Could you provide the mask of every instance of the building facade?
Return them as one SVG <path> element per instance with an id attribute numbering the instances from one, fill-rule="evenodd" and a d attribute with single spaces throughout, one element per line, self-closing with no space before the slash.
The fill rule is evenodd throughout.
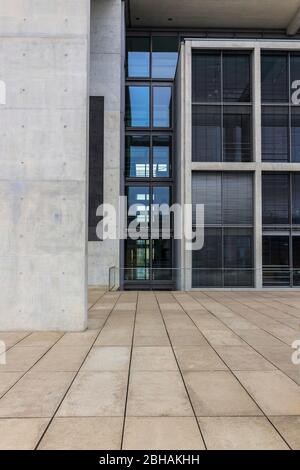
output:
<path id="1" fill-rule="evenodd" d="M 200 0 L 185 2 L 177 0 L 54 0 L 50 3 L 43 0 L 0 1 L 0 55 L 1 177 L 1 267 L 0 330 L 43 329 L 83 330 L 87 320 L 87 285 L 101 285 L 124 289 L 238 289 L 297 288 L 300 284 L 300 70 L 300 1 L 286 0 L 284 10 L 279 0 L 263 0 L 259 2 Z M 182 237 L 175 237 L 175 222 L 171 217 L 169 237 L 161 227 L 154 230 L 154 207 L 160 205 L 204 206 L 204 224 L 183 211 L 181 221 Z M 117 212 L 115 231 L 125 234 L 135 218 L 146 227 L 146 234 L 135 239 L 122 237 L 106 239 L 99 228 L 105 214 L 98 211 L 102 203 L 113 205 Z M 204 243 L 201 249 L 187 250 L 184 229 L 188 225 L 195 230 L 201 226 L 204 232 Z M 126 196 L 128 207 L 134 206 L 124 225 L 119 196 Z M 162 207 L 157 214 L 160 221 L 165 217 Z"/>

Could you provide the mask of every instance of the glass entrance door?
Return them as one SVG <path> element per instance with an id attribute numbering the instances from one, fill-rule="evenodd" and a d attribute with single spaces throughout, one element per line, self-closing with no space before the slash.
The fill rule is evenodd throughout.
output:
<path id="1" fill-rule="evenodd" d="M 169 217 L 168 211 L 162 206 L 163 204 L 169 206 L 171 201 L 171 187 L 168 185 L 159 185 L 131 185 L 127 186 L 128 220 L 128 237 L 125 242 L 124 271 L 124 276 L 125 288 L 142 288 L 153 289 L 170 288 L 173 286 L 172 257 L 172 222 Z M 133 235 L 140 231 L 138 239 L 133 239 Z M 165 227 L 171 227 L 169 232 L 162 229 Z M 164 219 L 168 216 L 168 220 Z"/>

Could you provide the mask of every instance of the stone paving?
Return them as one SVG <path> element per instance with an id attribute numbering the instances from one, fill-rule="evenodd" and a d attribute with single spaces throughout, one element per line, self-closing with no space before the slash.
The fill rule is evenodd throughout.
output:
<path id="1" fill-rule="evenodd" d="M 6 343 L 6 364 L 0 359 L 0 449 L 169 449 L 300 449 L 300 366 L 294 365 L 291 359 L 293 351 L 291 344 L 300 337 L 300 291 L 253 292 L 108 292 L 95 288 L 89 288 L 89 329 L 81 333 L 41 332 L 22 332 L 0 333 L 0 339 Z"/>

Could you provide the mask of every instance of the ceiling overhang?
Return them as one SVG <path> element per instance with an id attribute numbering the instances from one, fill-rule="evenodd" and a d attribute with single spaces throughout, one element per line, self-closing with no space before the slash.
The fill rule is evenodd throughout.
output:
<path id="1" fill-rule="evenodd" d="M 127 10 L 128 26 L 140 28 L 178 28 L 182 29 L 186 28 L 205 29 L 235 29 L 284 30 L 290 35 L 296 34 L 300 27 L 300 0 L 255 0 L 126 0 L 127 4 Z"/>

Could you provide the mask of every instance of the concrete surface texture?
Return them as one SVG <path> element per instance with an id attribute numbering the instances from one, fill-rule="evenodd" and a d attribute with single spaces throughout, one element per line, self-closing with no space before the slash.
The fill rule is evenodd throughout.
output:
<path id="1" fill-rule="evenodd" d="M 89 294 L 89 329 L 84 332 L 32 332 L 0 333 L 0 338 L 7 345 L 6 364 L 0 365 L 0 449 L 220 449 L 300 449 L 300 366 L 293 365 L 291 343 L 299 337 L 300 306 L 300 293 L 280 292 L 109 292 L 91 287 Z"/>
<path id="2" fill-rule="evenodd" d="M 104 96 L 104 202 L 118 208 L 118 203 L 120 191 L 121 133 L 121 127 L 123 108 L 123 88 L 124 56 L 125 39 L 123 26 L 124 20 L 124 3 L 120 0 L 91 0 L 91 34 L 90 57 L 90 96 Z M 109 271 L 110 266 L 119 266 L 119 240 L 106 240 L 88 243 L 88 284 L 108 285 Z"/>
<path id="3" fill-rule="evenodd" d="M 1 169 L 0 184 L 0 247 L 0 330 L 42 330 L 46 329 L 81 330 L 86 326 L 86 220 L 87 215 L 86 192 L 87 139 L 86 134 L 88 81 L 89 0 L 53 0 L 49 2 L 29 0 L 0 1 L 0 79 L 6 83 L 7 93 L 6 105 L 0 105 L 1 136 L 0 141 Z"/>

